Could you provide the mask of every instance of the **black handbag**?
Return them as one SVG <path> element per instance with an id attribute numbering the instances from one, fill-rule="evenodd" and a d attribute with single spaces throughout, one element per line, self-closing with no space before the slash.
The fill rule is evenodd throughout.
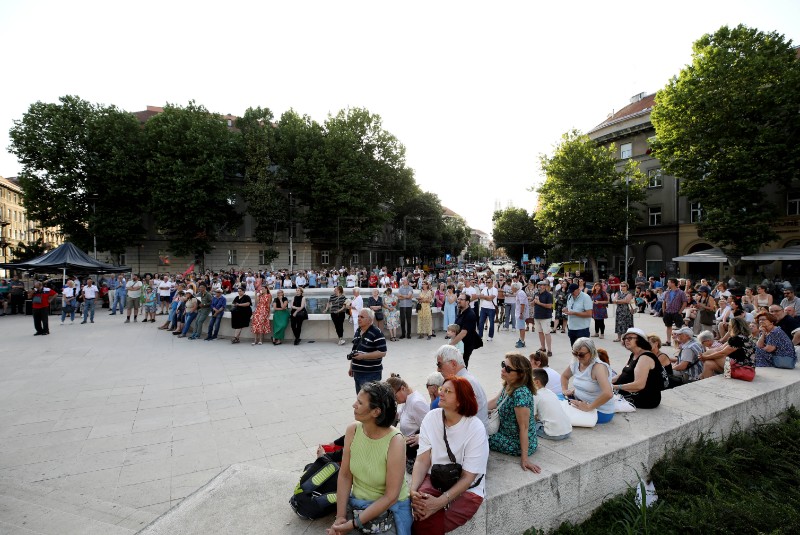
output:
<path id="1" fill-rule="evenodd" d="M 451 463 L 445 464 L 432 464 L 430 475 L 431 484 L 438 490 L 443 493 L 453 487 L 459 480 L 462 472 L 462 468 L 461 464 L 457 463 L 454 455 L 451 450 L 447 439 L 445 413 L 442 411 L 444 439 L 447 450 Z"/>

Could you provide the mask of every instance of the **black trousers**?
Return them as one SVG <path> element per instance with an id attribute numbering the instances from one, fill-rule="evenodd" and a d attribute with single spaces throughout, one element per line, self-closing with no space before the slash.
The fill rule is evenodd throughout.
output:
<path id="1" fill-rule="evenodd" d="M 301 335 L 302 324 L 306 317 L 299 317 L 299 319 L 296 314 L 294 315 L 290 315 L 290 319 L 291 329 L 293 333 L 296 340 L 299 340 Z"/>
<path id="2" fill-rule="evenodd" d="M 11 295 L 9 300 L 10 308 L 10 314 L 24 314 L 24 302 L 25 300 L 24 295 Z"/>
<path id="3" fill-rule="evenodd" d="M 37 333 L 44 334 L 49 334 L 49 308 L 37 308 L 32 310 L 33 314 L 34 326 Z"/>
<path id="4" fill-rule="evenodd" d="M 407 336 L 411 337 L 411 327 L 412 307 L 399 307 L 400 314 L 401 338 Z"/>
<path id="5" fill-rule="evenodd" d="M 330 316 L 334 324 L 335 330 L 339 339 L 343 339 L 343 324 L 345 319 L 345 315 L 344 311 L 339 313 L 331 313 Z"/>

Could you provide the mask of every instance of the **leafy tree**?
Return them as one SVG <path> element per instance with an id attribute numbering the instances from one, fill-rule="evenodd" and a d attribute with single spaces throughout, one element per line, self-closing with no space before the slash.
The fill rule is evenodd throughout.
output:
<path id="1" fill-rule="evenodd" d="M 651 116 L 658 138 L 652 146 L 665 171 L 681 179 L 681 193 L 703 206 L 704 216 L 697 226 L 700 235 L 724 248 L 733 257 L 755 252 L 761 245 L 778 238 L 771 226 L 778 214 L 776 205 L 766 200 L 764 190 L 771 183 L 786 189 L 800 177 L 800 66 L 791 42 L 775 32 L 765 33 L 740 25 L 732 29 L 724 26 L 715 33 L 705 35 L 693 44 L 693 61 L 657 93 L 655 106 Z"/>
<path id="2" fill-rule="evenodd" d="M 493 215 L 493 240 L 496 247 L 503 247 L 510 258 L 519 261 L 524 252 L 528 252 L 530 257 L 540 255 L 544 244 L 542 237 L 536 226 L 535 215 L 529 214 L 524 208 L 510 207 L 504 210 L 495 211 Z"/>
<path id="3" fill-rule="evenodd" d="M 596 281 L 598 277 L 597 257 L 617 252 L 623 245 L 626 220 L 635 226 L 641 215 L 633 206 L 626 213 L 626 192 L 631 204 L 643 201 L 645 197 L 645 179 L 634 161 L 628 160 L 618 172 L 613 147 L 602 147 L 578 131 L 574 130 L 563 135 L 552 156 L 540 155 L 541 170 L 547 178 L 539 190 L 541 209 L 535 213 L 535 221 L 547 244 L 568 246 L 574 255 L 586 256 L 589 260 Z"/>
<path id="4" fill-rule="evenodd" d="M 281 152 L 280 165 L 289 160 L 293 165 L 287 168 L 288 186 L 302 204 L 311 208 L 303 215 L 303 223 L 312 242 L 318 245 L 340 243 L 340 253 L 361 250 L 366 239 L 383 232 L 385 224 L 391 220 L 396 207 L 408 197 L 414 185 L 413 172 L 405 166 L 405 149 L 393 135 L 383 130 L 380 117 L 360 108 L 341 110 L 336 116 L 330 116 L 324 125 L 321 148 L 316 146 L 318 126 L 307 119 L 302 120 L 299 134 L 312 145 L 295 145 L 297 151 L 302 147 L 303 151 L 293 161 Z M 283 136 L 281 123 L 279 127 L 279 137 Z M 297 123 L 299 118 L 295 117 L 291 122 Z"/>
<path id="5" fill-rule="evenodd" d="M 443 244 L 445 225 L 442 206 L 437 195 L 429 192 L 424 192 L 415 185 L 412 189 L 412 195 L 396 208 L 394 224 L 395 228 L 406 234 L 398 233 L 403 238 L 397 247 L 403 250 L 404 257 L 410 259 L 417 258 L 424 260 L 439 258 L 444 253 Z"/>
<path id="6" fill-rule="evenodd" d="M 471 230 L 463 219 L 459 217 L 450 217 L 444 219 L 444 226 L 442 234 L 442 250 L 443 254 L 451 254 L 453 259 L 457 258 L 468 245 L 471 232 Z"/>
<path id="7" fill-rule="evenodd" d="M 17 156 L 23 167 L 18 179 L 24 192 L 24 205 L 31 220 L 37 221 L 44 227 L 58 227 L 67 238 L 84 250 L 89 250 L 96 235 L 98 249 L 119 252 L 142 239 L 144 232 L 141 221 L 148 189 L 144 181 L 144 144 L 140 126 L 134 116 L 111 106 L 94 105 L 75 96 L 64 96 L 56 103 L 35 102 L 10 130 L 11 143 L 9 150 Z"/>
<path id="8" fill-rule="evenodd" d="M 248 206 L 247 210 L 255 222 L 254 235 L 259 242 L 265 245 L 265 262 L 268 263 L 278 256 L 278 251 L 274 247 L 275 232 L 280 221 L 282 225 L 286 218 L 285 197 L 281 191 L 277 170 L 272 161 L 271 154 L 275 144 L 275 128 L 272 123 L 273 115 L 269 109 L 259 108 L 247 108 L 243 116 L 237 119 L 236 125 L 240 132 L 236 139 L 239 144 L 244 181 L 243 194 Z"/>
<path id="9" fill-rule="evenodd" d="M 152 215 L 157 231 L 169 240 L 171 251 L 178 255 L 197 254 L 210 251 L 212 243 L 224 238 L 226 233 L 235 234 L 243 218 L 235 206 L 239 199 L 241 178 L 234 175 L 237 153 L 233 136 L 219 116 L 211 113 L 200 105 L 191 102 L 184 108 L 172 105 L 165 106 L 163 112 L 150 119 L 144 128 L 149 150 L 147 169 L 153 184 L 158 186 L 152 188 Z"/>
<path id="10" fill-rule="evenodd" d="M 11 247 L 11 255 L 15 263 L 20 263 L 28 261 L 38 257 L 44 255 L 47 251 L 43 238 L 39 237 L 34 243 L 27 244 L 21 241 L 18 243 L 17 247 Z"/>
<path id="11" fill-rule="evenodd" d="M 478 241 L 474 241 L 468 244 L 466 255 L 470 262 L 482 262 L 487 260 L 490 254 L 490 252 L 488 248 L 482 245 Z"/>

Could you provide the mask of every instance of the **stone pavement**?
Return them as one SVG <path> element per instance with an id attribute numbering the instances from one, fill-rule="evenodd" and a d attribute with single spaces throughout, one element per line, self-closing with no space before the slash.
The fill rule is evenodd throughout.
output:
<path id="1" fill-rule="evenodd" d="M 317 444 L 338 438 L 352 418 L 353 382 L 347 375 L 346 346 L 337 346 L 333 340 L 275 346 L 180 340 L 154 327 L 159 324 L 123 323 L 121 318 L 98 309 L 95 324 L 60 325 L 57 317 L 51 317 L 51 336 L 34 337 L 31 316 L 0 317 L 3 346 L 0 363 L 0 533 L 133 533 L 190 495 L 231 464 L 239 463 L 298 473 L 314 456 Z M 414 339 L 390 342 L 383 376 L 397 371 L 413 387 L 424 391 L 425 377 L 435 369 L 434 351 L 444 340 L 441 333 L 431 341 Z M 505 351 L 514 351 L 515 333 L 503 331 L 473 354 L 470 368 L 490 395 L 500 389 L 499 364 Z M 609 350 L 614 368 L 620 370 L 628 357 L 621 346 L 613 343 L 613 320 L 608 321 L 609 336 L 597 343 Z M 570 360 L 567 335 L 556 334 L 552 367 L 561 371 Z M 665 333 L 659 318 L 637 314 L 635 323 L 647 332 Z M 538 335 L 529 332 L 526 354 L 538 347 Z"/>

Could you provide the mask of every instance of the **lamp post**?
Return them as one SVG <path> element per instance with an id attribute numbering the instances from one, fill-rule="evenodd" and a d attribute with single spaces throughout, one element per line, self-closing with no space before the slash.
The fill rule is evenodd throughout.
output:
<path id="1" fill-rule="evenodd" d="M 92 202 L 93 218 L 92 225 L 93 239 L 94 259 L 97 260 L 97 255 L 96 232 L 96 201 L 99 196 L 95 193 L 90 195 Z"/>
<path id="2" fill-rule="evenodd" d="M 293 193 L 289 192 L 289 244 L 290 266 L 290 275 L 293 271 L 293 234 L 292 211 L 292 194 Z"/>
<path id="3" fill-rule="evenodd" d="M 623 279 L 626 283 L 628 280 L 628 275 L 629 243 L 629 187 L 630 177 L 625 177 L 626 185 L 626 202 L 625 241 L 624 279 Z"/>

